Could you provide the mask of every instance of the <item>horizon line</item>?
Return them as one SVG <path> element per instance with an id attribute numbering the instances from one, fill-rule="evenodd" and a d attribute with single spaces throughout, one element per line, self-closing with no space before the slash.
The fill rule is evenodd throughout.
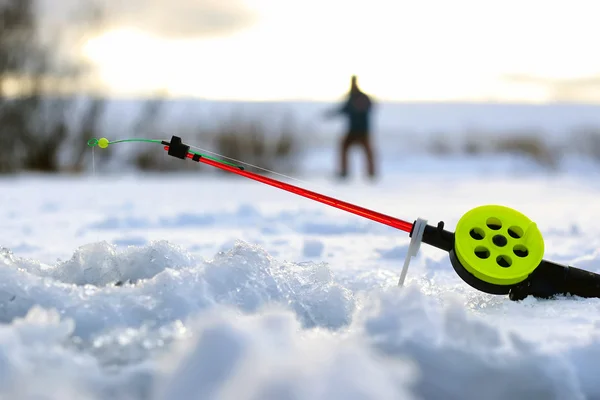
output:
<path id="1" fill-rule="evenodd" d="M 78 91 L 67 93 L 46 93 L 41 96 L 51 98 L 88 97 L 98 99 L 122 101 L 150 101 L 155 100 L 168 102 L 171 101 L 192 101 L 222 103 L 262 103 L 266 104 L 281 103 L 300 103 L 327 104 L 338 103 L 343 100 L 343 95 L 336 99 L 326 100 L 328 99 L 288 98 L 260 99 L 244 98 L 215 98 L 190 95 L 148 94 L 116 94 Z M 375 102 L 381 104 L 404 104 L 408 105 L 415 104 L 482 105 L 512 105 L 535 106 L 560 105 L 573 105 L 600 106 L 600 101 L 589 101 L 562 99 L 537 101 L 520 99 L 463 99 L 459 98 L 451 99 L 417 99 L 413 100 L 407 99 L 400 99 L 396 100 L 383 98 L 379 100 L 376 96 L 372 96 Z M 4 98 L 18 98 L 23 96 L 12 96 L 8 95 Z"/>

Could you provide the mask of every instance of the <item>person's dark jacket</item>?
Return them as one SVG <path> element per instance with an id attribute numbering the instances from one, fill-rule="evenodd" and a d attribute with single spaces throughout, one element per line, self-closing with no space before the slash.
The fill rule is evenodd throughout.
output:
<path id="1" fill-rule="evenodd" d="M 348 120 L 348 134 L 354 136 L 367 136 L 370 131 L 370 115 L 373 105 L 370 97 L 363 92 L 359 91 L 355 91 L 350 93 L 347 100 L 343 103 L 341 107 L 333 110 L 332 111 L 331 115 L 338 114 L 343 114 L 347 116 Z"/>

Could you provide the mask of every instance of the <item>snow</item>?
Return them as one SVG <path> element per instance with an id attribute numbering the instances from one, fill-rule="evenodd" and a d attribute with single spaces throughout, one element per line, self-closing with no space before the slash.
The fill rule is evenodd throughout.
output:
<path id="1" fill-rule="evenodd" d="M 396 286 L 409 241 L 405 233 L 258 183 L 236 177 L 207 174 L 149 175 L 98 174 L 94 176 L 58 177 L 27 175 L 0 178 L 0 222 L 0 398 L 39 399 L 432 399 L 499 399 L 514 398 L 583 399 L 600 397 L 600 389 L 595 372 L 600 366 L 600 300 L 572 298 L 510 302 L 507 297 L 483 294 L 467 286 L 454 272 L 445 253 L 424 245 L 411 264 L 404 289 Z M 331 166 L 331 153 L 314 152 L 306 169 L 321 175 L 302 174 L 306 187 L 404 219 L 426 218 L 432 225 L 443 219 L 451 230 L 463 213 L 476 206 L 493 203 L 514 207 L 537 222 L 546 240 L 545 258 L 600 272 L 599 197 L 598 170 L 571 159 L 561 172 L 547 172 L 520 158 L 429 158 L 415 154 L 398 158 L 390 151 L 382 151 L 382 178 L 370 184 L 357 175 L 347 184 L 332 181 L 322 174 Z M 355 172 L 362 172 L 363 161 L 353 155 Z"/>

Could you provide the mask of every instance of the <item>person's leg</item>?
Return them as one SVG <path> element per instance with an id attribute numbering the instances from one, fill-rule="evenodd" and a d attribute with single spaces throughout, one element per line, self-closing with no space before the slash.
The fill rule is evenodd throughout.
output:
<path id="1" fill-rule="evenodd" d="M 348 152 L 353 142 L 353 139 L 351 135 L 346 135 L 341 143 L 340 154 L 340 167 L 339 176 L 343 178 L 347 177 L 348 173 Z"/>
<path id="2" fill-rule="evenodd" d="M 369 177 L 374 178 L 375 176 L 375 167 L 374 154 L 372 146 L 369 137 L 365 135 L 365 136 L 361 138 L 361 144 L 364 149 L 366 157 L 367 167 L 367 172 Z"/>

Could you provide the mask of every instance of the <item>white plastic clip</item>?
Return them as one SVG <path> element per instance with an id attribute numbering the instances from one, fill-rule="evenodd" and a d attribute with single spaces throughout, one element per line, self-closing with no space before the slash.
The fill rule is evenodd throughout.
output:
<path id="1" fill-rule="evenodd" d="M 412 257 L 416 257 L 420 248 L 421 243 L 425 228 L 427 224 L 427 220 L 422 219 L 418 218 L 415 223 L 413 228 L 413 232 L 407 253 L 405 259 L 402 271 L 399 279 L 398 286 L 402 287 L 404 283 L 407 273 L 410 261 Z"/>

